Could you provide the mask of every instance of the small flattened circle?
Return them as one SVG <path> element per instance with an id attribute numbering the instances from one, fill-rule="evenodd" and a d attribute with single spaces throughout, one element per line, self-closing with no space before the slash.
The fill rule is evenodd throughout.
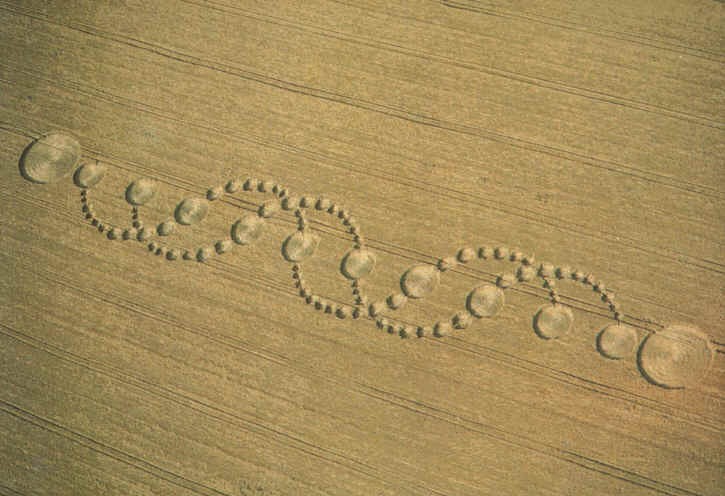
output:
<path id="1" fill-rule="evenodd" d="M 401 279 L 401 288 L 407 297 L 414 298 L 423 298 L 432 292 L 438 285 L 440 281 L 440 273 L 435 266 L 427 264 L 420 264 L 409 268 L 403 275 Z"/>
<path id="2" fill-rule="evenodd" d="M 599 334 L 597 338 L 597 349 L 603 356 L 613 359 L 621 359 L 632 355 L 637 347 L 638 341 L 638 335 L 636 330 L 630 326 L 622 324 L 611 324 L 604 328 Z"/>
<path id="3" fill-rule="evenodd" d="M 307 231 L 296 231 L 285 240 L 282 247 L 282 252 L 285 259 L 291 262 L 299 262 L 311 256 L 315 251 L 319 242 L 319 236 Z"/>
<path id="4" fill-rule="evenodd" d="M 707 336 L 696 328 L 683 325 L 672 325 L 646 338 L 640 347 L 638 359 L 640 369 L 644 376 L 653 383 L 666 388 L 682 388 L 694 384 L 705 376 L 713 360 L 713 347 Z"/>
<path id="5" fill-rule="evenodd" d="M 468 310 L 473 316 L 478 318 L 489 317 L 493 317 L 503 308 L 505 301 L 503 291 L 494 285 L 489 284 L 485 284 L 476 288 L 468 294 L 466 305 Z"/>
<path id="6" fill-rule="evenodd" d="M 149 228 L 141 227 L 137 232 L 137 234 L 136 239 L 141 242 L 144 242 L 151 238 L 153 234 L 152 230 Z"/>
<path id="7" fill-rule="evenodd" d="M 172 234 L 175 230 L 176 223 L 170 220 L 169 220 L 163 222 L 158 225 L 156 231 L 159 236 L 168 236 Z"/>
<path id="8" fill-rule="evenodd" d="M 203 247 L 198 249 L 196 257 L 199 262 L 204 262 L 208 260 L 212 257 L 214 253 L 214 249 L 210 247 Z"/>
<path id="9" fill-rule="evenodd" d="M 125 195 L 127 202 L 133 205 L 138 206 L 146 204 L 156 195 L 158 188 L 158 184 L 153 180 L 149 178 L 140 178 L 133 182 L 127 187 Z"/>
<path id="10" fill-rule="evenodd" d="M 44 184 L 55 182 L 71 172 L 81 158 L 81 146 L 75 138 L 61 133 L 52 133 L 40 138 L 29 145 L 22 154 L 20 161 L 20 172 L 24 178 L 35 183 Z"/>
<path id="11" fill-rule="evenodd" d="M 231 240 L 227 239 L 223 240 L 220 240 L 216 242 L 214 246 L 217 253 L 219 254 L 223 254 L 228 252 L 232 250 L 233 246 L 234 246 Z"/>
<path id="12" fill-rule="evenodd" d="M 183 199 L 176 207 L 174 215 L 177 222 L 182 225 L 191 225 L 202 221 L 208 213 L 209 207 L 209 202 L 205 199 L 197 197 Z"/>
<path id="13" fill-rule="evenodd" d="M 569 308 L 561 305 L 545 305 L 539 309 L 534 318 L 534 328 L 536 332 L 541 338 L 548 339 L 555 339 L 567 333 L 571 329 L 573 322 L 573 314 Z"/>
<path id="14" fill-rule="evenodd" d="M 444 337 L 451 334 L 452 328 L 451 322 L 440 321 L 435 324 L 433 328 L 433 333 L 435 337 Z"/>
<path id="15" fill-rule="evenodd" d="M 476 251 L 472 248 L 466 247 L 459 250 L 457 254 L 457 259 L 462 263 L 468 263 L 472 261 L 476 258 Z"/>
<path id="16" fill-rule="evenodd" d="M 394 310 L 402 308 L 406 303 L 408 298 L 404 295 L 399 293 L 397 294 L 393 294 L 388 297 L 386 301 L 389 307 Z"/>
<path id="17" fill-rule="evenodd" d="M 265 218 L 269 218 L 275 215 L 279 210 L 280 206 L 279 201 L 275 200 L 268 200 L 261 205 L 258 210 L 258 216 Z"/>
<path id="18" fill-rule="evenodd" d="M 264 220 L 256 215 L 248 215 L 234 222 L 231 232 L 232 240 L 238 244 L 243 245 L 250 244 L 261 236 L 263 232 Z"/>
<path id="19" fill-rule="evenodd" d="M 506 289 L 512 287 L 517 281 L 516 276 L 512 273 L 508 272 L 503 274 L 497 278 L 497 283 L 500 288 Z"/>
<path id="20" fill-rule="evenodd" d="M 341 264 L 341 271 L 344 276 L 352 280 L 359 279 L 371 273 L 374 268 L 376 261 L 375 254 L 371 251 L 364 248 L 350 250 L 343 258 Z"/>
<path id="21" fill-rule="evenodd" d="M 536 277 L 536 269 L 529 265 L 521 265 L 517 270 L 517 276 L 520 281 L 525 282 L 530 281 Z"/>
<path id="22" fill-rule="evenodd" d="M 122 234 L 122 230 L 121 229 L 117 227 L 113 227 L 108 231 L 107 235 L 108 239 L 113 240 L 115 240 L 121 238 Z"/>
<path id="23" fill-rule="evenodd" d="M 224 195 L 224 188 L 221 186 L 217 186 L 212 188 L 211 188 L 207 191 L 206 196 L 207 200 L 213 201 L 217 200 L 223 197 Z"/>
<path id="24" fill-rule="evenodd" d="M 74 176 L 74 183 L 79 187 L 88 189 L 98 184 L 104 177 L 107 169 L 106 166 L 96 162 L 92 163 L 85 163 L 76 169 Z"/>
<path id="25" fill-rule="evenodd" d="M 468 312 L 463 311 L 459 311 L 453 316 L 452 320 L 453 326 L 457 329 L 465 329 L 471 325 L 472 319 L 472 315 Z"/>

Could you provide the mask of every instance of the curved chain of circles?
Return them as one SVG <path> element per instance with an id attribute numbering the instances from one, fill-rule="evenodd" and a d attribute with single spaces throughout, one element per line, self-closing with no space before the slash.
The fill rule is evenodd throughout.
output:
<path id="1" fill-rule="evenodd" d="M 282 254 L 291 265 L 294 284 L 303 300 L 312 307 L 341 319 L 369 318 L 380 328 L 404 338 L 430 336 L 443 337 L 459 329 L 469 328 L 474 319 L 492 318 L 504 307 L 504 291 L 518 284 L 538 280 L 547 291 L 549 301 L 537 311 L 533 321 L 534 330 L 543 339 L 554 339 L 567 333 L 573 326 L 574 317 L 570 307 L 562 303 L 557 286 L 558 281 L 568 281 L 588 287 L 607 307 L 613 321 L 597 335 L 597 347 L 601 354 L 612 359 L 631 357 L 637 352 L 639 369 L 649 381 L 668 388 L 683 387 L 703 377 L 712 360 L 713 348 L 706 335 L 689 326 L 674 325 L 657 332 L 648 330 L 642 339 L 637 329 L 623 322 L 623 314 L 613 292 L 591 274 L 565 266 L 556 266 L 547 262 L 536 262 L 533 256 L 505 247 L 465 247 L 433 264 L 415 264 L 401 275 L 400 290 L 379 301 L 372 301 L 363 291 L 363 279 L 373 271 L 377 260 L 374 252 L 367 247 L 359 225 L 348 209 L 323 196 L 295 196 L 285 187 L 275 182 L 251 178 L 234 178 L 222 185 L 209 189 L 204 197 L 187 197 L 177 205 L 172 218 L 153 227 L 145 226 L 139 208 L 154 198 L 159 184 L 150 178 L 140 178 L 128 185 L 124 196 L 132 208 L 132 223 L 126 227 L 113 226 L 96 217 L 89 191 L 104 178 L 107 168 L 97 161 L 81 161 L 81 148 L 75 138 L 54 132 L 31 143 L 21 158 L 21 172 L 25 178 L 37 183 L 54 182 L 75 168 L 74 182 L 81 190 L 82 212 L 87 220 L 110 240 L 137 240 L 154 253 L 169 261 L 182 260 L 204 262 L 215 256 L 230 252 L 234 247 L 251 244 L 262 235 L 266 221 L 282 210 L 293 212 L 298 226 L 282 243 Z M 429 325 L 411 325 L 394 318 L 393 314 L 410 300 L 418 300 L 430 295 L 439 284 L 441 274 L 459 265 L 470 264 L 478 261 L 497 260 L 512 262 L 514 267 L 498 276 L 495 284 L 483 283 L 466 295 L 465 307 L 448 318 Z M 305 214 L 309 209 L 325 213 L 339 220 L 352 239 L 353 245 L 340 262 L 340 271 L 352 283 L 352 304 L 337 304 L 314 292 L 303 276 L 302 263 L 316 252 L 320 238 L 309 225 Z M 201 222 L 207 215 L 212 204 L 227 195 L 233 195 L 240 192 L 259 193 L 267 196 L 255 213 L 249 213 L 233 222 L 229 237 L 194 249 L 185 249 L 171 246 L 163 241 L 181 225 L 188 226 Z"/>

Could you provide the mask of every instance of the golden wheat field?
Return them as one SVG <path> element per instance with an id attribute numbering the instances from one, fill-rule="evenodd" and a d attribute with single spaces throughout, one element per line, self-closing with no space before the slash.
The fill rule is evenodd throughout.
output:
<path id="1" fill-rule="evenodd" d="M 182 0 L 0 0 L 0 435 L 0 496 L 63 495 L 279 496 L 284 495 L 626 495 L 717 496 L 725 492 L 725 107 L 725 6 L 718 1 L 326 0 L 284 1 Z"/>

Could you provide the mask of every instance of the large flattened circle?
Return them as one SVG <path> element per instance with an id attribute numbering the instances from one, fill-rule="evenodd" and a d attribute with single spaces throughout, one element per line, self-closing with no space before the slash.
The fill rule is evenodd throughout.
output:
<path id="1" fill-rule="evenodd" d="M 125 196 L 128 203 L 135 206 L 140 206 L 146 204 L 156 195 L 158 188 L 158 183 L 152 179 L 144 177 L 142 177 L 130 183 L 126 190 Z"/>
<path id="2" fill-rule="evenodd" d="M 52 183 L 57 181 L 71 172 L 79 161 L 81 157 L 81 146 L 75 138 L 62 133 L 52 133 L 38 139 L 29 145 L 22 154 L 20 161 L 20 171 L 23 177 L 32 182 L 43 184 Z"/>
<path id="3" fill-rule="evenodd" d="M 296 231 L 287 238 L 283 243 L 282 248 L 282 252 L 285 259 L 291 262 L 300 262 L 308 258 L 313 255 L 319 243 L 320 239 L 316 234 L 306 231 Z"/>
<path id="4" fill-rule="evenodd" d="M 536 332 L 541 338 L 548 339 L 555 339 L 569 332 L 573 324 L 573 313 L 569 308 L 558 304 L 550 304 L 540 308 L 536 314 L 534 320 L 534 328 Z"/>
<path id="5" fill-rule="evenodd" d="M 597 349 L 603 356 L 613 359 L 621 359 L 632 355 L 637 347 L 639 339 L 638 335 L 635 329 L 625 324 L 617 323 L 606 326 L 597 337 Z"/>
<path id="6" fill-rule="evenodd" d="M 357 248 L 348 252 L 343 258 L 341 264 L 341 271 L 345 277 L 354 280 L 359 279 L 371 273 L 375 266 L 376 260 L 374 253 L 367 249 L 363 248 Z"/>
<path id="7" fill-rule="evenodd" d="M 427 264 L 419 264 L 408 269 L 403 275 L 401 279 L 401 288 L 407 297 L 414 298 L 422 298 L 430 294 L 438 285 L 440 281 L 440 273 L 435 266 Z"/>
<path id="8" fill-rule="evenodd" d="M 646 338 L 639 349 L 638 358 L 639 367 L 644 376 L 651 382 L 660 386 L 668 388 L 682 388 L 693 385 L 705 376 L 713 360 L 713 347 L 707 336 L 696 328 L 684 325 L 672 325 Z"/>
<path id="9" fill-rule="evenodd" d="M 106 166 L 97 162 L 83 163 L 74 173 L 74 183 L 80 188 L 86 189 L 91 188 L 100 183 L 105 176 L 106 172 Z"/>
<path id="10" fill-rule="evenodd" d="M 176 221 L 180 224 L 185 225 L 192 225 L 200 222 L 207 216 L 209 209 L 209 202 L 205 199 L 197 197 L 191 197 L 181 201 L 177 206 L 174 213 Z"/>
<path id="11" fill-rule="evenodd" d="M 495 286 L 490 284 L 483 284 L 470 292 L 467 298 L 466 305 L 469 313 L 478 318 L 489 317 L 495 316 L 504 306 L 504 294 L 502 290 Z"/>
<path id="12" fill-rule="evenodd" d="M 234 242 L 241 245 L 247 245 L 258 239 L 263 234 L 264 220 L 256 215 L 250 214 L 238 220 L 232 225 L 231 236 Z"/>

